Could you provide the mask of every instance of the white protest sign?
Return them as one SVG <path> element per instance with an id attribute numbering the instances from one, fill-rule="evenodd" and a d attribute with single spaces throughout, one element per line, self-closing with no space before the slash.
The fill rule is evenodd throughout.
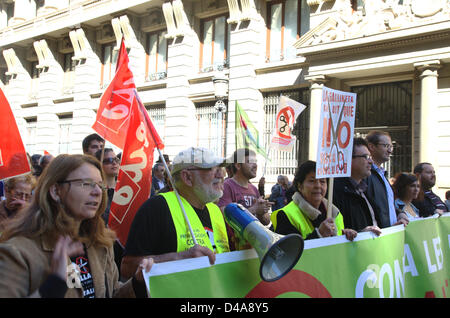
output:
<path id="1" fill-rule="evenodd" d="M 346 177 L 351 176 L 351 169 L 352 153 L 356 107 L 356 94 L 332 89 L 324 87 L 322 97 L 319 134 L 318 144 L 316 172 L 316 178 L 323 178 Z"/>
<path id="2" fill-rule="evenodd" d="M 281 96 L 278 107 L 277 112 L 275 127 L 272 137 L 271 141 L 270 146 L 278 150 L 284 151 L 291 152 L 293 147 L 295 143 L 295 135 L 292 135 L 292 129 L 298 116 L 306 107 L 306 106 L 291 99 L 285 96 Z"/>

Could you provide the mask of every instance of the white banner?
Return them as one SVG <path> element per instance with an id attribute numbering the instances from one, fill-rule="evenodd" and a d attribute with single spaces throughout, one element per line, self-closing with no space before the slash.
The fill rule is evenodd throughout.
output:
<path id="1" fill-rule="evenodd" d="M 279 150 L 291 152 L 295 141 L 295 137 L 292 133 L 293 127 L 298 116 L 306 107 L 306 106 L 291 99 L 285 96 L 281 96 L 279 102 L 276 119 L 274 132 L 273 133 L 270 146 Z"/>
<path id="2" fill-rule="evenodd" d="M 317 159 L 316 178 L 323 178 L 346 177 L 351 176 L 351 166 L 355 116 L 356 110 L 356 94 L 332 89 L 324 87 L 322 97 L 320 123 L 318 144 Z"/>

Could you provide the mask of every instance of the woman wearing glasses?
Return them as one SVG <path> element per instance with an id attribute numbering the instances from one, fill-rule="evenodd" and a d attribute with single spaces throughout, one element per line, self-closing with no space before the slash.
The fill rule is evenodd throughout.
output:
<path id="1" fill-rule="evenodd" d="M 152 267 L 152 259 L 144 259 L 134 277 L 123 284 L 119 282 L 119 273 L 114 262 L 113 245 L 115 234 L 106 227 L 101 217 L 106 205 L 106 194 L 100 162 L 93 157 L 82 155 L 60 155 L 54 159 L 40 177 L 30 206 L 14 219 L 1 237 L 0 250 L 0 271 L 2 275 L 0 282 L 0 297 L 122 297 L 145 296 L 145 286 L 143 282 L 142 267 L 147 271 Z"/>
<path id="2" fill-rule="evenodd" d="M 4 181 L 5 193 L 5 200 L 0 202 L 0 232 L 4 231 L 5 224 L 9 219 L 16 215 L 17 211 L 18 211 L 31 201 L 32 191 L 35 185 L 35 178 L 30 174 L 25 175 L 11 178 Z"/>
<path id="3" fill-rule="evenodd" d="M 102 160 L 102 165 L 103 171 L 105 175 L 105 182 L 107 189 L 107 194 L 108 198 L 107 202 L 107 206 L 103 215 L 103 218 L 106 224 L 108 224 L 111 203 L 112 201 L 119 171 L 120 159 L 116 155 L 112 148 L 105 148 L 104 150 L 103 159 L 101 159 L 102 150 L 97 151 L 96 156 L 98 160 Z"/>

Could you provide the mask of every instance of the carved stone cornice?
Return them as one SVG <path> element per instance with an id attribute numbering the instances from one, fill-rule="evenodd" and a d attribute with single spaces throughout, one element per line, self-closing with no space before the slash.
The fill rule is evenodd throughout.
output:
<path id="1" fill-rule="evenodd" d="M 411 47 L 418 44 L 431 43 L 449 43 L 450 39 L 450 21 L 443 21 L 443 22 L 406 29 L 399 29 L 363 37 L 342 40 L 301 47 L 297 48 L 297 56 L 304 56 L 309 63 L 311 60 L 325 59 L 330 57 L 355 55 L 367 53 L 372 53 L 382 51 L 391 51 L 397 49 Z"/>

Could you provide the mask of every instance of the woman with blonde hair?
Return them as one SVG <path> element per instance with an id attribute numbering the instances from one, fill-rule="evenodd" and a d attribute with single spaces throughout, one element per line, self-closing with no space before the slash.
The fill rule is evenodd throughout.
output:
<path id="1" fill-rule="evenodd" d="M 145 296 L 145 286 L 143 282 L 142 267 L 149 271 L 153 263 L 151 259 L 144 259 L 134 277 L 125 283 L 119 282 L 119 274 L 114 260 L 113 247 L 115 233 L 106 227 L 102 218 L 106 203 L 106 194 L 103 182 L 104 178 L 100 162 L 92 156 L 63 154 L 53 159 L 40 177 L 30 206 L 22 211 L 11 221 L 0 239 L 0 271 L 2 275 L 0 282 L 0 297 L 113 297 L 124 297 Z M 68 263 L 69 257 L 73 264 Z"/>

